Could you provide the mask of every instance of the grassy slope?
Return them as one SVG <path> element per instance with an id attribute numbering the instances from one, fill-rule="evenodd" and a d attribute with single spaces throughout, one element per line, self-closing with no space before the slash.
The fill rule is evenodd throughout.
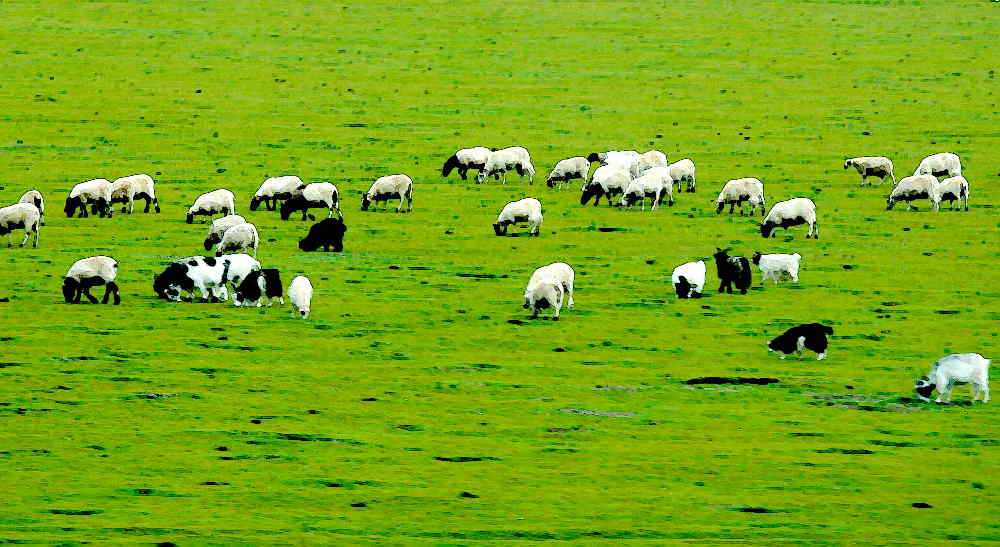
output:
<path id="1" fill-rule="evenodd" d="M 4 203 L 37 186 L 49 200 L 41 248 L 0 252 L 3 334 L 0 391 L 0 458 L 8 487 L 0 539 L 249 543 L 346 540 L 451 541 L 463 538 L 630 537 L 830 542 L 997 538 L 995 406 L 934 408 L 898 403 L 916 377 L 944 352 L 973 351 L 997 357 L 996 174 L 994 6 L 987 3 L 777 3 L 769 5 L 506 3 L 501 7 L 444 2 L 276 9 L 249 3 L 190 3 L 179 9 L 126 3 L 4 6 L 7 75 L 0 86 Z M 286 173 L 335 182 L 347 197 L 348 248 L 341 256 L 292 252 L 306 226 L 263 212 L 250 214 L 265 240 L 259 258 L 290 277 L 305 272 L 317 288 L 312 321 L 292 321 L 284 309 L 261 312 L 203 305 L 169 305 L 151 298 L 150 278 L 169 257 L 198 254 L 206 226 L 183 224 L 183 210 L 199 193 L 223 186 L 237 191 L 240 209 L 264 176 Z M 697 161 L 701 191 L 654 215 L 579 207 L 577 192 L 441 181 L 439 163 L 456 148 L 477 145 L 529 147 L 541 178 L 558 159 L 599 149 L 656 148 Z M 885 188 L 857 189 L 855 174 L 840 170 L 843 156 L 888 154 L 904 175 L 928 152 L 960 153 L 973 188 L 973 210 L 966 214 L 884 212 Z M 803 254 L 802 282 L 736 296 L 677 303 L 670 295 L 669 269 L 718 247 Z M 714 215 L 707 203 L 723 181 L 743 175 L 764 179 L 770 202 L 806 194 L 818 203 L 823 239 L 805 241 L 803 228 L 765 243 L 747 218 Z M 165 213 L 68 220 L 60 214 L 62 196 L 79 180 L 138 172 L 155 175 Z M 562 320 L 513 325 L 525 281 L 534 266 L 562 259 L 577 267 L 577 306 Z M 123 307 L 59 305 L 59 280 L 73 260 L 102 252 L 120 259 Z M 838 329 L 828 361 L 780 360 L 763 352 L 765 337 L 804 321 L 824 321 Z M 408 172 L 417 184 L 413 215 L 361 214 L 354 203 L 375 175 Z M 527 195 L 542 198 L 547 213 L 542 238 L 494 238 L 488 225 L 504 202 Z M 774 376 L 780 384 L 692 390 L 681 381 L 701 375 Z M 560 408 L 633 413 L 631 419 L 570 414 Z M 500 459 L 452 464 L 433 457 L 488 456 Z M 769 507 L 769 515 L 732 511 L 741 506 Z M 872 450 L 873 454 L 817 453 L 829 449 Z M 53 514 L 52 510 L 103 511 L 92 515 Z M 886 412 L 858 412 L 854 400 Z"/>

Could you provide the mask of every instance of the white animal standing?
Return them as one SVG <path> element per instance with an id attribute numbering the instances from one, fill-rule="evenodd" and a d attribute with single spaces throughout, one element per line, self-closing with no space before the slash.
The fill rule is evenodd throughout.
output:
<path id="1" fill-rule="evenodd" d="M 493 224 L 496 236 L 501 236 L 506 235 L 509 226 L 517 223 L 526 222 L 529 224 L 529 235 L 540 236 L 540 226 L 543 220 L 542 209 L 540 201 L 534 198 L 525 198 L 520 200 L 507 203 L 498 216 L 497 222 Z"/>
<path id="2" fill-rule="evenodd" d="M 696 191 L 696 167 L 693 161 L 688 158 L 684 158 L 669 165 L 669 169 L 670 175 L 674 183 L 678 185 L 678 192 L 680 184 L 686 182 L 686 192 L 693 193 Z"/>
<path id="3" fill-rule="evenodd" d="M 766 205 L 763 183 L 759 179 L 753 178 L 741 178 L 727 181 L 715 202 L 717 214 L 722 212 L 726 204 L 730 205 L 729 213 L 732 214 L 735 206 L 739 207 L 740 215 L 743 215 L 742 203 L 746 200 L 750 205 L 750 213 L 752 217 L 759 206 L 763 217 Z"/>
<path id="4" fill-rule="evenodd" d="M 546 183 L 548 187 L 562 187 L 562 183 L 577 179 L 581 179 L 586 183 L 588 177 L 590 166 L 590 162 L 584 157 L 578 156 L 560 160 L 548 176 Z"/>
<path id="5" fill-rule="evenodd" d="M 595 171 L 590 181 L 582 186 L 581 205 L 586 205 L 593 196 L 595 208 L 599 203 L 602 197 L 607 197 L 609 206 L 613 205 L 613 197 L 624 193 L 632 179 L 628 166 L 622 163 L 617 163 L 606 165 L 601 165 Z"/>
<path id="6" fill-rule="evenodd" d="M 144 174 L 137 174 L 116 179 L 112 184 L 112 203 L 123 203 L 122 212 L 132 213 L 134 209 L 134 201 L 139 198 L 146 201 L 144 213 L 148 213 L 152 204 L 156 213 L 160 213 L 160 207 L 156 196 L 154 180 L 148 175 Z"/>
<path id="7" fill-rule="evenodd" d="M 638 166 L 640 175 L 649 169 L 655 167 L 662 167 L 666 168 L 670 165 L 667 159 L 667 155 L 661 151 L 655 150 L 649 150 L 639 156 Z"/>
<path id="8" fill-rule="evenodd" d="M 119 288 L 115 282 L 118 271 L 118 264 L 116 260 L 107 256 L 100 255 L 86 258 L 76 261 L 70 268 L 65 276 L 62 289 L 64 297 L 66 303 L 80 303 L 81 297 L 85 295 L 92 304 L 99 301 L 89 292 L 92 287 L 104 285 L 106 290 L 102 303 L 107 304 L 111 295 L 114 295 L 114 305 L 119 305 L 121 301 Z"/>
<path id="9" fill-rule="evenodd" d="M 706 265 L 704 261 L 693 261 L 680 265 L 674 269 L 671 276 L 671 282 L 675 289 L 678 298 L 701 298 L 706 278 Z"/>
<path id="10" fill-rule="evenodd" d="M 914 173 L 914 175 L 931 175 L 935 177 L 945 176 L 949 177 L 962 176 L 961 160 L 956 154 L 944 152 L 931 155 L 924 158 L 920 163 Z"/>
<path id="11" fill-rule="evenodd" d="M 250 223 L 244 223 L 233 226 L 225 231 L 217 249 L 216 256 L 219 257 L 225 254 L 235 253 L 247 251 L 252 251 L 255 258 L 259 244 L 259 237 L 255 225 Z"/>
<path id="12" fill-rule="evenodd" d="M 154 281 L 154 292 L 162 298 L 172 301 L 182 301 L 181 291 L 187 292 L 192 298 L 196 290 L 200 291 L 203 300 L 226 301 L 229 294 L 226 283 L 232 283 L 236 288 L 250 272 L 260 270 L 260 262 L 246 254 L 233 254 L 214 257 L 194 256 L 178 260 L 168 265 L 165 271 L 158 275 Z"/>
<path id="13" fill-rule="evenodd" d="M 68 218 L 72 218 L 76 209 L 80 209 L 80 217 L 89 217 L 88 206 L 102 217 L 112 217 L 113 211 L 111 204 L 111 182 L 106 179 L 100 178 L 83 182 L 75 185 L 66 201 L 64 210 Z"/>
<path id="14" fill-rule="evenodd" d="M 852 167 L 862 176 L 860 186 L 864 186 L 869 177 L 878 177 L 881 184 L 888 176 L 895 185 L 896 181 L 893 171 L 893 165 L 891 160 L 886 157 L 871 157 L 866 156 L 846 159 L 843 166 L 845 170 Z M 868 183 L 869 187 L 872 184 Z"/>
<path id="15" fill-rule="evenodd" d="M 336 186 L 328 182 L 317 182 L 298 187 L 293 195 L 280 204 L 280 218 L 287 221 L 293 212 L 301 211 L 303 220 L 309 218 L 316 219 L 307 212 L 311 208 L 328 209 L 328 218 L 332 218 L 334 211 L 339 212 L 339 191 Z"/>
<path id="16" fill-rule="evenodd" d="M 812 237 L 818 239 L 818 226 L 815 203 L 807 198 L 797 197 L 775 204 L 763 220 L 760 226 L 762 237 L 766 238 L 775 236 L 774 228 L 781 227 L 787 231 L 788 227 L 804 224 L 810 226 L 806 238 Z"/>
<path id="17" fill-rule="evenodd" d="M 950 403 L 952 389 L 959 384 L 970 384 L 974 402 L 982 395 L 982 402 L 986 404 L 989 400 L 989 372 L 990 360 L 977 353 L 963 353 L 946 356 L 936 361 L 928 375 L 916 381 L 915 390 L 922 401 L 929 402 L 929 397 L 936 388 L 939 392 L 937 403 Z"/>
<path id="18" fill-rule="evenodd" d="M 491 152 L 490 148 L 482 147 L 473 147 L 456 151 L 444 164 L 442 170 L 442 177 L 448 177 L 451 171 L 457 168 L 459 174 L 462 180 L 467 180 L 467 171 L 471 169 L 482 171 L 485 166 Z"/>
<path id="19" fill-rule="evenodd" d="M 557 262 L 536 269 L 530 278 L 524 294 L 523 309 L 531 309 L 533 319 L 538 317 L 538 310 L 551 307 L 554 312 L 554 320 L 558 320 L 565 299 L 567 309 L 574 306 L 573 296 L 575 273 L 572 267 L 563 262 Z"/>
<path id="20" fill-rule="evenodd" d="M 370 206 L 377 211 L 377 202 L 384 202 L 384 210 L 388 208 L 388 200 L 398 199 L 399 203 L 396 210 L 397 214 L 402 211 L 404 200 L 407 204 L 406 212 L 412 212 L 413 194 L 413 180 L 405 174 L 395 174 L 378 178 L 371 186 L 367 193 L 363 194 L 361 207 L 362 211 L 367 211 Z"/>
<path id="21" fill-rule="evenodd" d="M 19 246 L 23 247 L 27 242 L 32 232 L 34 235 L 33 248 L 38 246 L 40 218 L 40 213 L 37 207 L 30 203 L 19 203 L 0 208 L 0 236 L 8 235 L 8 247 L 13 247 L 12 231 L 16 229 L 23 229 L 25 233 L 24 238 Z"/>
<path id="22" fill-rule="evenodd" d="M 765 280 L 772 279 L 776 286 L 783 275 L 788 275 L 793 282 L 798 282 L 798 274 L 800 266 L 801 255 L 797 253 L 791 254 L 762 254 L 756 251 L 752 256 L 751 260 L 758 268 L 762 275 L 761 281 L 761 285 L 764 285 Z"/>
<path id="23" fill-rule="evenodd" d="M 640 175 L 641 154 L 636 151 L 632 150 L 621 151 L 613 150 L 608 152 L 592 153 L 586 158 L 592 162 L 600 162 L 603 166 L 619 165 L 624 167 L 632 180 Z"/>
<path id="24" fill-rule="evenodd" d="M 932 175 L 916 175 L 902 178 L 892 190 L 886 201 L 886 210 L 892 210 L 896 202 L 906 202 L 908 210 L 913 211 L 918 210 L 911 202 L 918 199 L 928 199 L 935 210 L 939 208 L 940 199 L 937 192 L 938 186 L 938 179 Z"/>
<path id="25" fill-rule="evenodd" d="M 291 282 L 288 289 L 288 295 L 291 307 L 291 312 L 293 316 L 298 315 L 303 319 L 308 319 L 310 312 L 313 289 L 312 285 L 308 278 L 304 276 L 297 276 Z"/>
<path id="26" fill-rule="evenodd" d="M 300 177 L 292 175 L 267 178 L 260 186 L 250 201 L 249 208 L 252 211 L 256 211 L 262 202 L 268 211 L 275 211 L 278 207 L 279 201 L 287 200 L 294 196 L 304 184 Z"/>
<path id="27" fill-rule="evenodd" d="M 235 198 L 234 193 L 226 189 L 218 189 L 199 196 L 187 212 L 186 221 L 189 224 L 193 223 L 195 215 L 213 216 L 220 213 L 224 216 L 236 213 L 235 204 Z"/>
<path id="28" fill-rule="evenodd" d="M 213 221 L 207 236 L 204 242 L 204 247 L 206 251 L 210 250 L 212 246 L 221 242 L 225 231 L 234 226 L 246 223 L 244 216 L 234 214 L 219 218 Z"/>
<path id="29" fill-rule="evenodd" d="M 651 210 L 656 210 L 665 196 L 670 206 L 675 205 L 672 193 L 673 187 L 673 182 L 670 176 L 668 167 L 654 167 L 647 170 L 641 175 L 629 183 L 620 200 L 620 205 L 629 208 L 637 201 L 641 203 L 641 210 L 644 210 L 645 198 L 650 198 L 652 202 Z"/>
<path id="30" fill-rule="evenodd" d="M 524 147 L 514 146 L 491 152 L 484 167 L 477 175 L 477 183 L 484 183 L 487 177 L 499 175 L 502 179 L 502 183 L 506 184 L 506 172 L 512 170 L 516 171 L 523 181 L 525 175 L 529 176 L 529 184 L 533 184 L 533 179 L 535 171 L 528 152 Z"/>
<path id="31" fill-rule="evenodd" d="M 949 210 L 953 210 L 955 200 L 959 202 L 959 206 L 957 210 L 961 210 L 964 201 L 964 210 L 969 211 L 968 202 L 970 195 L 969 184 L 964 176 L 957 176 L 948 178 L 938 183 L 936 189 L 937 201 L 934 205 L 934 211 L 939 212 L 941 201 L 949 201 Z"/>
<path id="32" fill-rule="evenodd" d="M 40 225 L 45 226 L 44 215 L 44 200 L 40 191 L 32 189 L 28 191 L 20 198 L 19 203 L 29 203 L 34 205 L 38 208 L 40 216 Z"/>

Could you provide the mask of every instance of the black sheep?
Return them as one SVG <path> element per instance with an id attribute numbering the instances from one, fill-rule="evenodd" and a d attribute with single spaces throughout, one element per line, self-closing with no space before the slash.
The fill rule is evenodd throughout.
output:
<path id="1" fill-rule="evenodd" d="M 343 218 L 327 218 L 311 226 L 308 234 L 304 239 L 300 240 L 299 245 L 300 250 L 308 252 L 314 251 L 322 246 L 324 251 L 329 251 L 329 247 L 332 246 L 335 252 L 343 252 L 343 238 L 347 228 L 342 219 Z"/>
<path id="2" fill-rule="evenodd" d="M 817 323 L 799 325 L 791 328 L 779 336 L 768 341 L 767 345 L 769 351 L 782 353 L 781 359 L 794 352 L 799 352 L 804 349 L 808 349 L 817 353 L 817 360 L 825 360 L 828 344 L 827 335 L 832 335 L 834 331 L 832 327 L 827 326 Z"/>
<path id="3" fill-rule="evenodd" d="M 732 257 L 728 256 L 728 249 L 724 250 L 717 248 L 717 252 L 713 255 L 715 259 L 717 267 L 717 274 L 721 282 L 718 292 L 722 293 L 724 291 L 731 294 L 733 284 L 740 290 L 741 294 L 746 294 L 752 282 L 752 274 L 748 259 L 744 257 Z"/>

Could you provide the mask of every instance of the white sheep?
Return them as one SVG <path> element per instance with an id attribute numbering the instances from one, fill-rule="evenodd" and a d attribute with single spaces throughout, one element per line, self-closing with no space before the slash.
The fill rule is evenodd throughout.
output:
<path id="1" fill-rule="evenodd" d="M 623 194 L 632 180 L 628 166 L 621 163 L 598 166 L 590 180 L 582 186 L 581 205 L 586 205 L 590 199 L 594 198 L 595 208 L 599 203 L 601 197 L 607 197 L 609 206 L 611 206 L 613 196 Z"/>
<path id="2" fill-rule="evenodd" d="M 896 202 L 906 202 L 909 211 L 914 211 L 918 209 L 912 205 L 912 201 L 919 199 L 928 199 L 936 211 L 939 207 L 940 200 L 937 192 L 938 184 L 938 180 L 934 175 L 917 175 L 906 177 L 900 180 L 892 190 L 886 201 L 886 210 L 892 210 Z"/>
<path id="3" fill-rule="evenodd" d="M 294 194 L 280 205 L 280 216 L 282 220 L 288 220 L 291 214 L 298 211 L 302 211 L 302 220 L 309 218 L 316 219 L 307 212 L 311 208 L 323 208 L 328 210 L 328 218 L 332 218 L 335 209 L 339 214 L 339 192 L 336 186 L 328 182 L 315 182 L 298 188 Z"/>
<path id="4" fill-rule="evenodd" d="M 244 223 L 233 226 L 225 231 L 221 241 L 218 246 L 216 253 L 217 257 L 227 254 L 243 251 L 252 251 L 255 258 L 259 242 L 259 237 L 255 226 L 250 223 Z"/>
<path id="5" fill-rule="evenodd" d="M 685 182 L 687 183 L 685 191 L 691 193 L 696 192 L 696 168 L 694 162 L 688 158 L 685 158 L 669 165 L 669 173 L 674 183 L 678 185 L 678 190 L 681 183 Z"/>
<path id="6" fill-rule="evenodd" d="M 760 225 L 761 233 L 764 238 L 775 236 L 774 228 L 781 227 L 787 231 L 788 227 L 807 223 L 809 227 L 806 238 L 812 237 L 818 239 L 818 226 L 815 203 L 807 198 L 797 197 L 775 204 L 771 209 Z"/>
<path id="7" fill-rule="evenodd" d="M 973 403 L 982 395 L 984 404 L 989 401 L 989 372 L 990 360 L 977 353 L 963 353 L 950 355 L 939 359 L 933 366 L 927 377 L 916 380 L 915 389 L 920 399 L 925 402 L 929 402 L 929 397 L 936 388 L 939 392 L 937 403 L 950 403 L 952 388 L 958 384 L 969 383 L 973 394 Z"/>
<path id="8" fill-rule="evenodd" d="M 702 293 L 706 278 L 706 265 L 704 261 L 693 261 L 680 265 L 674 269 L 671 276 L 671 280 L 676 292 L 678 298 L 700 298 Z"/>
<path id="9" fill-rule="evenodd" d="M 40 213 L 37 207 L 30 203 L 18 203 L 6 207 L 0 208 L 0 236 L 4 235 L 8 235 L 8 247 L 13 247 L 12 231 L 16 229 L 23 229 L 25 233 L 24 238 L 19 246 L 23 247 L 27 242 L 31 233 L 34 233 L 33 247 L 38 247 L 40 217 Z"/>
<path id="10" fill-rule="evenodd" d="M 442 177 L 448 177 L 451 171 L 457 168 L 459 174 L 462 180 L 467 180 L 467 171 L 470 169 L 483 170 L 491 152 L 490 148 L 482 147 L 474 147 L 457 150 L 444 164 L 442 170 Z"/>
<path id="11" fill-rule="evenodd" d="M 621 206 L 630 208 L 637 201 L 641 203 L 641 208 L 644 212 L 645 198 L 651 198 L 652 202 L 651 210 L 656 210 L 665 196 L 670 206 L 674 205 L 672 192 L 673 184 L 668 167 L 654 167 L 647 170 L 641 175 L 629 183 L 620 200 Z"/>
<path id="12" fill-rule="evenodd" d="M 523 309 L 530 309 L 532 313 L 531 318 L 537 318 L 538 310 L 550 307 L 554 310 L 554 320 L 558 320 L 563 303 L 565 298 L 567 308 L 572 308 L 574 304 L 573 297 L 573 288 L 575 276 L 573 268 L 564 262 L 557 262 L 536 269 L 530 278 L 524 294 Z"/>
<path id="13" fill-rule="evenodd" d="M 307 277 L 303 276 L 297 276 L 291 282 L 288 289 L 288 295 L 291 307 L 291 312 L 294 317 L 297 313 L 303 319 L 308 319 L 310 311 L 313 288 L 311 283 Z"/>
<path id="14" fill-rule="evenodd" d="M 521 178 L 522 183 L 526 173 L 529 178 L 529 184 L 533 184 L 533 179 L 535 171 L 528 152 L 524 147 L 514 146 L 491 152 L 484 167 L 477 175 L 477 183 L 483 183 L 490 176 L 501 175 L 503 184 L 506 184 L 506 173 L 510 170 L 515 170 Z"/>
<path id="15" fill-rule="evenodd" d="M 80 218 L 89 216 L 87 206 L 89 205 L 94 212 L 98 212 L 101 217 L 112 217 L 113 211 L 111 204 L 111 182 L 106 179 L 101 178 L 87 181 L 75 185 L 65 203 L 64 212 L 71 219 L 76 209 L 80 209 Z"/>
<path id="16" fill-rule="evenodd" d="M 222 241 L 225 231 L 234 226 L 241 224 L 246 223 L 246 219 L 240 215 L 228 215 L 213 221 L 207 236 L 204 242 L 204 247 L 206 251 L 210 250 L 212 246 Z"/>
<path id="17" fill-rule="evenodd" d="M 742 203 L 746 200 L 750 205 L 750 215 L 753 216 L 756 209 L 759 206 L 763 217 L 766 205 L 763 183 L 759 179 L 753 178 L 732 179 L 726 183 L 715 202 L 717 206 L 716 210 L 717 214 L 722 212 L 726 204 L 730 205 L 730 214 L 732 214 L 735 206 L 739 207 L 740 215 L 743 215 Z"/>
<path id="18" fill-rule="evenodd" d="M 107 256 L 100 255 L 86 258 L 76 261 L 70 268 L 65 277 L 62 289 L 65 303 L 80 303 L 81 296 L 86 296 L 91 303 L 99 302 L 90 292 L 90 287 L 104 285 L 106 290 L 102 303 L 107 304 L 111 295 L 114 294 L 114 305 L 119 305 L 121 301 L 119 288 L 115 282 L 118 271 L 118 264 L 116 260 Z"/>
<path id="19" fill-rule="evenodd" d="M 953 205 L 956 200 L 960 203 L 957 210 L 961 210 L 964 200 L 964 209 L 968 212 L 968 201 L 970 196 L 969 185 L 968 181 L 962 176 L 958 176 L 948 178 L 938 183 L 936 189 L 937 201 L 934 205 L 934 212 L 939 211 L 941 201 L 949 201 L 949 210 L 953 210 Z"/>
<path id="20" fill-rule="evenodd" d="M 303 181 L 298 176 L 292 175 L 273 177 L 268 178 L 263 182 L 255 193 L 250 202 L 249 207 L 250 211 L 256 211 L 262 202 L 268 211 L 273 211 L 277 209 L 279 200 L 287 200 L 297 193 L 299 188 L 304 185 Z"/>
<path id="21" fill-rule="evenodd" d="M 560 160 L 548 176 L 546 183 L 549 188 L 558 186 L 561 190 L 562 182 L 567 182 L 574 179 L 582 179 L 586 184 L 590 168 L 590 162 L 584 157 L 578 156 Z"/>
<path id="22" fill-rule="evenodd" d="M 377 202 L 385 202 L 384 209 L 388 209 L 388 201 L 392 199 L 398 199 L 399 203 L 396 210 L 397 213 L 402 212 L 403 202 L 407 202 L 407 212 L 412 212 L 413 194 L 413 180 L 405 174 L 395 174 L 378 178 L 371 186 L 367 193 L 363 194 L 361 207 L 362 211 L 366 211 L 374 204 L 373 210 L 377 210 Z"/>
<path id="23" fill-rule="evenodd" d="M 640 175 L 649 169 L 655 167 L 669 167 L 669 163 L 666 154 L 657 150 L 651 150 L 639 155 L 638 166 Z"/>
<path id="24" fill-rule="evenodd" d="M 507 203 L 503 208 L 493 226 L 497 236 L 502 236 L 507 234 L 508 226 L 522 222 L 526 222 L 530 224 L 529 235 L 540 236 L 540 226 L 543 220 L 542 209 L 541 203 L 536 198 L 525 198 L 520 200 Z"/>
<path id="25" fill-rule="evenodd" d="M 913 175 L 931 175 L 935 177 L 945 176 L 949 177 L 962 176 L 961 162 L 959 156 L 953 153 L 938 153 L 926 157 L 921 161 Z"/>
<path id="26" fill-rule="evenodd" d="M 137 174 L 119 178 L 112 182 L 112 194 L 111 203 L 124 203 L 122 212 L 132 213 L 134 208 L 134 201 L 141 198 L 146 202 L 144 212 L 148 213 L 152 204 L 155 208 L 156 213 L 160 213 L 160 209 L 156 195 L 154 180 L 147 174 Z"/>
<path id="27" fill-rule="evenodd" d="M 634 150 L 618 151 L 613 151 L 597 153 L 592 153 L 586 158 L 591 162 L 600 162 L 603 166 L 617 165 L 624 166 L 631 179 L 637 178 L 640 174 L 640 162 L 641 154 Z"/>
<path id="28" fill-rule="evenodd" d="M 44 200 L 40 191 L 32 189 L 28 191 L 20 198 L 19 203 L 29 203 L 34 205 L 38 208 L 40 216 L 40 225 L 45 226 L 44 215 Z"/>
<path id="29" fill-rule="evenodd" d="M 758 268 L 762 275 L 761 282 L 762 287 L 766 279 L 772 279 L 776 286 L 781 278 L 785 273 L 790 277 L 793 282 L 798 282 L 798 274 L 800 263 L 801 255 L 797 253 L 791 254 L 768 254 L 764 255 L 756 251 L 752 256 L 751 260 Z"/>
<path id="30" fill-rule="evenodd" d="M 882 183 L 886 177 L 890 177 L 895 185 L 896 181 L 893 172 L 893 165 L 890 159 L 886 157 L 857 157 L 846 159 L 843 166 L 845 170 L 852 167 L 863 177 L 859 186 L 864 186 L 868 177 L 878 177 Z"/>
<path id="31" fill-rule="evenodd" d="M 189 224 L 193 223 L 194 215 L 200 215 L 212 216 L 216 214 L 230 215 L 235 213 L 235 198 L 234 193 L 226 189 L 219 189 L 200 195 L 187 212 L 186 221 Z"/>

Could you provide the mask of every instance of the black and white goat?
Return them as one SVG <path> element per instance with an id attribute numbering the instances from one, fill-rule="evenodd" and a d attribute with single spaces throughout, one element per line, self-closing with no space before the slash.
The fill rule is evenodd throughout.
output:
<path id="1" fill-rule="evenodd" d="M 192 301 L 195 290 L 200 290 L 203 301 L 224 301 L 228 299 L 227 282 L 237 286 L 252 272 L 260 269 L 260 262 L 246 254 L 233 254 L 220 257 L 212 257 L 194 256 L 176 261 L 168 265 L 164 271 L 155 278 L 153 288 L 155 293 L 161 298 L 171 301 Z M 188 298 L 183 298 L 181 291 L 189 293 Z"/>
<path id="2" fill-rule="evenodd" d="M 252 271 L 246 277 L 233 291 L 233 304 L 238 307 L 261 307 L 266 300 L 267 307 L 271 307 L 276 298 L 280 304 L 284 304 L 283 287 L 279 271 L 275 269 L 263 269 L 258 271 Z"/>
<path id="3" fill-rule="evenodd" d="M 713 255 L 717 266 L 717 275 L 721 282 L 718 292 L 721 293 L 725 291 L 730 294 L 733 292 L 732 288 L 733 284 L 742 294 L 746 294 L 752 282 L 752 273 L 749 260 L 745 257 L 730 257 L 728 254 L 729 249 L 722 250 L 717 248 L 717 252 Z"/>
<path id="4" fill-rule="evenodd" d="M 936 361 L 928 375 L 916 381 L 915 388 L 919 398 L 923 401 L 928 402 L 930 396 L 936 388 L 939 392 L 936 403 L 948 403 L 951 399 L 951 391 L 955 385 L 969 383 L 972 391 L 974 403 L 982 395 L 982 402 L 986 404 L 989 400 L 989 372 L 990 360 L 977 353 L 952 354 Z"/>
<path id="5" fill-rule="evenodd" d="M 781 352 L 781 359 L 785 359 L 787 355 L 809 349 L 817 354 L 817 360 L 825 359 L 828 346 L 827 335 L 832 335 L 834 331 L 832 327 L 827 326 L 817 323 L 799 325 L 791 328 L 779 336 L 767 342 L 768 352 Z"/>
<path id="6" fill-rule="evenodd" d="M 78 260 L 69 269 L 64 279 L 62 290 L 66 303 L 80 303 L 82 296 L 86 296 L 90 302 L 95 304 L 99 301 L 89 292 L 92 287 L 105 285 L 105 292 L 102 303 L 107 304 L 111 296 L 114 295 L 114 305 L 119 305 L 121 301 L 119 288 L 115 281 L 118 271 L 118 262 L 111 257 L 99 255 Z"/>

